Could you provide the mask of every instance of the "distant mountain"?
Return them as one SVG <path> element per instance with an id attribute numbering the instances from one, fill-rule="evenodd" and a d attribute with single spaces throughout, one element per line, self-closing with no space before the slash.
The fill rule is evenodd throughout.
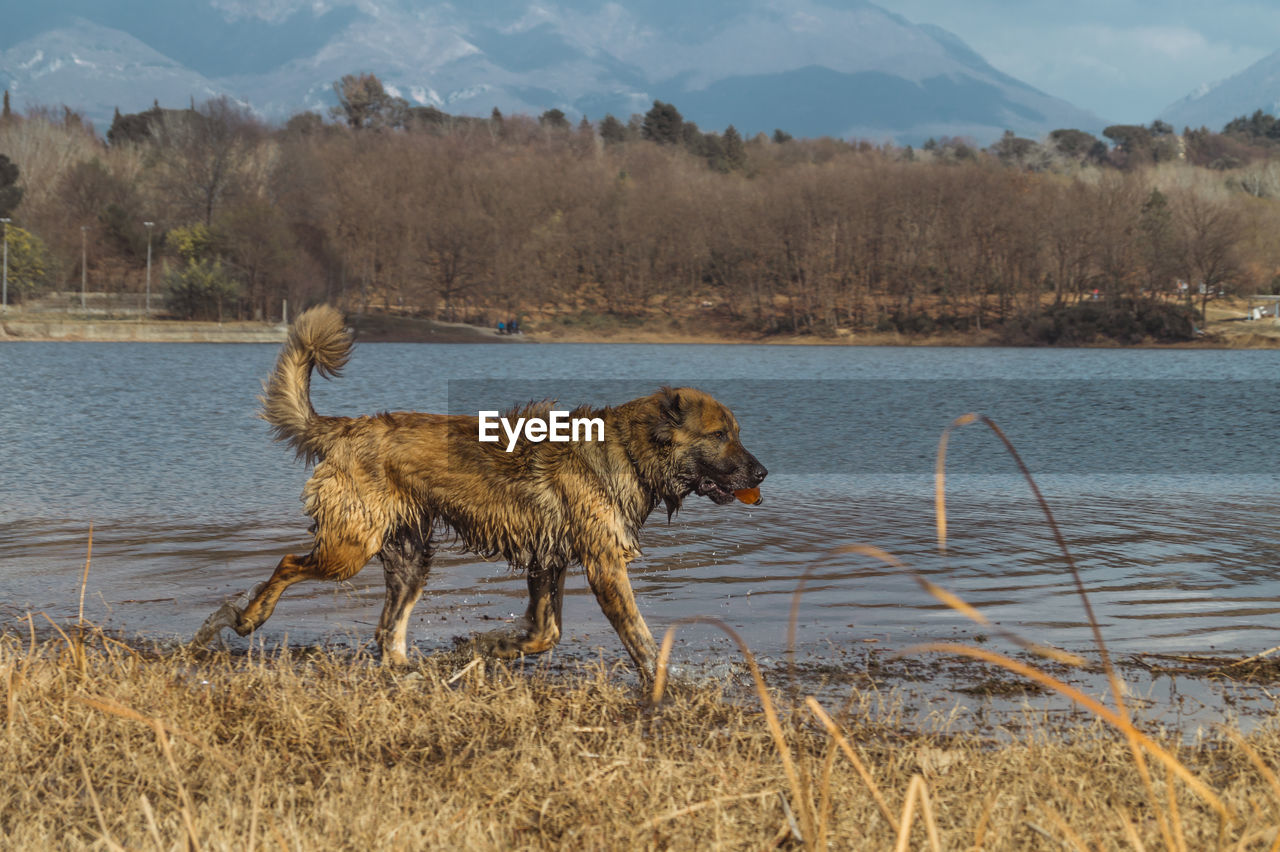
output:
<path id="1" fill-rule="evenodd" d="M 1166 108 L 1159 117 L 1180 131 L 1185 127 L 1197 128 L 1204 126 L 1219 132 L 1233 118 L 1250 115 L 1259 109 L 1274 114 L 1280 113 L 1280 50 L 1265 57 L 1234 76 L 1212 84 L 1208 84 Z"/>
<path id="2" fill-rule="evenodd" d="M 84 111 L 92 120 L 109 123 L 115 104 L 130 108 L 149 106 L 155 98 L 167 105 L 186 105 L 192 97 L 200 102 L 225 91 L 220 86 L 158 52 L 127 33 L 75 19 L 66 26 L 55 29 L 0 53 L 0 81 L 10 92 L 14 107 L 27 103 L 56 107 L 65 104 Z"/>
<path id="3" fill-rule="evenodd" d="M 130 113 L 159 102 L 174 107 L 223 93 L 245 102 L 269 119 L 280 120 L 301 110 L 326 110 L 334 101 L 331 83 L 348 72 L 373 72 L 397 95 L 456 114 L 488 115 L 492 109 L 536 115 L 550 108 L 598 119 L 608 112 L 623 119 L 648 109 L 655 99 L 671 102 L 706 131 L 734 124 L 746 134 L 781 128 L 797 136 L 831 135 L 917 143 L 930 136 L 970 136 L 985 144 L 1008 129 L 1033 138 L 1061 126 L 1097 131 L 1103 121 L 996 70 L 955 36 L 933 26 L 917 25 L 863 0 L 636 0 L 499 1 L 473 4 L 387 0 L 265 0 L 192 0 L 48 0 L 40 4 L 22 4 L 0 35 L 0 84 L 10 89 L 15 106 L 31 103 L 77 107 L 104 129 L 115 108 Z"/>

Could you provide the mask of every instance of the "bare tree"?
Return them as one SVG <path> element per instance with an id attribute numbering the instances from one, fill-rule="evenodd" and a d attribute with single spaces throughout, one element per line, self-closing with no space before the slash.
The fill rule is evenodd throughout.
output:
<path id="1" fill-rule="evenodd" d="M 1207 193 L 1189 189 L 1176 192 L 1172 198 L 1173 217 L 1178 234 L 1178 242 L 1181 247 L 1180 259 L 1187 276 L 1189 299 L 1198 299 L 1200 316 L 1206 318 L 1207 303 L 1236 290 L 1243 272 L 1236 248 L 1243 238 L 1243 220 L 1237 208 L 1227 200 L 1209 197 Z"/>
<path id="2" fill-rule="evenodd" d="M 209 100 L 198 109 L 165 111 L 153 128 L 154 175 L 158 188 L 171 205 L 173 218 L 179 221 L 198 221 L 210 226 L 220 205 L 242 188 L 242 182 L 254 169 L 259 147 L 265 140 L 265 128 L 246 108 L 225 97 Z"/>

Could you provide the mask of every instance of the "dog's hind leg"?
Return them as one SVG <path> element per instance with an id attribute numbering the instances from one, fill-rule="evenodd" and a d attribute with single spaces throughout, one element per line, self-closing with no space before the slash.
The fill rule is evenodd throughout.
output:
<path id="1" fill-rule="evenodd" d="M 241 608 L 232 603 L 226 604 L 207 621 L 195 638 L 209 640 L 223 626 L 229 626 L 242 636 L 250 634 L 270 617 L 283 591 L 295 583 L 308 579 L 345 580 L 357 574 L 374 554 L 356 542 L 347 541 L 319 540 L 316 547 L 308 554 L 300 558 L 290 554 L 281 559 L 271 577 L 252 592 L 250 601 Z"/>
<path id="2" fill-rule="evenodd" d="M 225 602 L 205 620 L 192 639 L 191 646 L 203 646 L 213 639 L 225 628 L 230 628 L 243 637 L 251 632 L 270 616 L 282 591 L 293 583 L 319 575 L 309 570 L 310 555 L 299 559 L 290 553 L 281 560 L 269 580 L 260 583 L 251 590 Z"/>
<path id="3" fill-rule="evenodd" d="M 405 527 L 389 538 L 379 555 L 384 567 L 386 598 L 375 637 L 380 649 L 383 665 L 407 665 L 407 628 L 412 609 L 419 599 L 429 571 L 432 552 L 430 541 L 417 530 Z"/>
<path id="4" fill-rule="evenodd" d="M 318 579 L 325 576 L 316 569 L 315 551 L 301 558 L 291 554 L 284 557 L 278 564 L 271 577 L 264 583 L 255 588 L 251 600 L 237 614 L 236 622 L 231 625 L 237 634 L 244 636 L 249 634 L 267 620 L 273 612 L 277 602 L 284 590 L 295 583 L 309 579 Z"/>

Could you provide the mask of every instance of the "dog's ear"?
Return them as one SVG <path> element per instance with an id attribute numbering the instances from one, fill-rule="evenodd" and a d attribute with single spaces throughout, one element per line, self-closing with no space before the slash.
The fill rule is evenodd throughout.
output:
<path id="1" fill-rule="evenodd" d="M 684 401 L 681 396 L 679 390 L 664 386 L 653 397 L 657 415 L 653 421 L 652 433 L 654 440 L 661 444 L 671 443 L 673 429 L 683 421 L 684 415 Z"/>
<path id="2" fill-rule="evenodd" d="M 660 411 L 664 420 L 673 425 L 678 425 L 683 421 L 686 411 L 686 403 L 681 394 L 680 389 L 663 386 L 659 392 L 659 399 Z"/>

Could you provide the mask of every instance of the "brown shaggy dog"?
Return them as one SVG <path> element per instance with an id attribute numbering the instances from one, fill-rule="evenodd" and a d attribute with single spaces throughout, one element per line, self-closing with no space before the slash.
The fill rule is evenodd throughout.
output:
<path id="1" fill-rule="evenodd" d="M 339 311 L 323 305 L 299 315 L 264 391 L 263 415 L 277 435 L 316 467 L 303 492 L 306 513 L 314 519 L 314 547 L 306 556 L 287 555 L 242 608 L 228 601 L 204 623 L 194 641 L 204 644 L 226 626 L 245 636 L 267 621 L 284 589 L 304 579 L 347 580 L 377 554 L 385 567 L 386 599 L 376 634 L 384 663 L 405 663 L 407 622 L 426 580 L 436 539 L 452 530 L 466 550 L 489 556 L 499 555 L 526 573 L 530 595 L 522 636 L 491 641 L 489 651 L 502 657 L 550 650 L 561 637 L 561 608 L 566 569 L 572 563 L 583 565 L 590 587 L 644 678 L 652 677 L 656 654 L 655 641 L 636 607 L 626 568 L 640 553 L 637 537 L 641 525 L 660 502 L 672 513 L 691 492 L 722 504 L 734 501 L 734 491 L 757 487 L 768 472 L 739 442 L 739 425 L 730 410 L 705 393 L 691 388 L 666 389 L 615 407 L 575 410 L 571 416 L 602 418 L 605 440 L 558 443 L 521 440 L 510 453 L 504 444 L 478 441 L 478 417 L 397 412 L 352 418 L 317 415 L 310 402 L 310 372 L 335 376 L 351 354 L 352 342 Z M 546 407 L 529 406 L 519 416 L 544 413 Z"/>

